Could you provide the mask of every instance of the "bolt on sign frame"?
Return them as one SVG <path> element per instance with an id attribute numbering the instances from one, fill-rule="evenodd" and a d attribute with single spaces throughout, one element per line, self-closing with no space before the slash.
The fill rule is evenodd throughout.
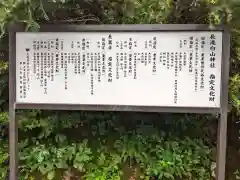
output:
<path id="1" fill-rule="evenodd" d="M 68 25 L 64 24 L 56 25 L 42 24 L 39 32 L 50 32 L 54 33 L 73 32 L 80 34 L 84 32 L 96 32 L 101 33 L 105 32 L 109 33 L 118 32 L 118 33 L 125 32 L 132 32 L 136 33 L 145 32 L 158 32 L 162 33 L 167 32 L 173 32 L 177 33 L 182 32 L 221 32 L 222 36 L 221 69 L 219 70 L 221 75 L 220 94 L 220 107 L 191 107 L 143 106 L 107 105 L 100 105 L 96 104 L 86 105 L 81 103 L 72 105 L 68 104 L 34 103 L 29 102 L 27 103 L 17 103 L 16 98 L 17 70 L 16 66 L 17 62 L 16 52 L 17 48 L 16 43 L 16 34 L 19 32 L 25 32 L 25 27 L 23 23 L 11 25 L 9 29 L 9 39 L 10 43 L 9 52 L 9 145 L 10 163 L 9 170 L 10 168 L 9 180 L 17 180 L 18 174 L 18 147 L 17 149 L 18 141 L 18 122 L 15 116 L 15 111 L 18 109 L 40 109 L 63 110 L 82 110 L 105 111 L 126 111 L 159 112 L 186 113 L 218 114 L 219 114 L 218 136 L 217 153 L 217 167 L 216 180 L 225 180 L 226 148 L 228 101 L 228 89 L 229 69 L 230 47 L 230 32 L 228 28 L 221 26 L 210 27 L 209 25 L 193 24 L 161 24 L 128 25 Z"/>

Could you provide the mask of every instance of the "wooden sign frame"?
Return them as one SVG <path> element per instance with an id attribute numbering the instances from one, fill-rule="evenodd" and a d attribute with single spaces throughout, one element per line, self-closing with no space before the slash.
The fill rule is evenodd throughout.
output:
<path id="1" fill-rule="evenodd" d="M 167 32 L 205 31 L 222 32 L 222 58 L 221 81 L 221 108 L 204 108 L 186 107 L 182 108 L 178 107 L 150 107 L 128 106 L 90 105 L 46 104 L 42 104 L 16 103 L 16 32 L 25 32 L 25 26 L 22 24 L 15 24 L 10 27 L 9 34 L 9 40 L 10 44 L 9 49 L 9 147 L 10 163 L 9 170 L 10 168 L 9 180 L 17 180 L 18 174 L 18 147 L 17 149 L 18 141 L 18 123 L 15 117 L 15 113 L 16 109 L 39 109 L 62 110 L 83 110 L 106 111 L 131 111 L 154 112 L 190 113 L 220 114 L 218 132 L 218 145 L 217 150 L 218 154 L 217 159 L 217 171 L 216 180 L 225 180 L 226 149 L 227 123 L 228 101 L 228 90 L 229 70 L 230 48 L 230 31 L 225 27 L 219 26 L 213 27 L 209 27 L 209 25 L 189 24 L 163 24 L 121 25 L 68 25 L 64 24 L 56 25 L 52 25 L 44 24 L 40 26 L 40 32 L 113 32 Z"/>

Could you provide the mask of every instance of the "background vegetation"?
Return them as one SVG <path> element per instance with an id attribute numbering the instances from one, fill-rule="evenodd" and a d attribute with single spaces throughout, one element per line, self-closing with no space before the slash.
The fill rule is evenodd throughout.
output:
<path id="1" fill-rule="evenodd" d="M 19 122 L 20 179 L 28 180 L 39 179 L 58 179 L 68 180 L 72 179 L 99 180 L 157 179 L 196 180 L 212 180 L 215 175 L 217 118 L 213 116 L 146 113 L 108 112 L 82 112 L 29 110 L 29 111 L 17 111 L 17 118 Z M 0 5 L 0 29 L 1 39 L 0 48 L 1 52 L 8 52 L 8 35 L 6 29 L 9 24 L 15 22 L 25 22 L 27 31 L 37 31 L 40 22 L 56 23 L 97 24 L 110 23 L 117 24 L 138 23 L 187 23 L 226 24 L 230 26 L 232 31 L 231 54 L 231 77 L 229 81 L 229 104 L 230 110 L 229 115 L 227 180 L 240 179 L 239 125 L 240 109 L 240 6 L 239 0 L 229 0 L 225 1 L 215 0 L 106 0 L 21 0 L 1 0 Z M 8 62 L 6 57 L 0 56 L 0 172 L 0 179 L 5 180 L 8 174 Z"/>

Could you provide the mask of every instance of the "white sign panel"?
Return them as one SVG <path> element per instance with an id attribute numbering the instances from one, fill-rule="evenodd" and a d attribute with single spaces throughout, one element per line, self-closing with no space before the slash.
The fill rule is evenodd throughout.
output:
<path id="1" fill-rule="evenodd" d="M 103 32 L 59 33 L 40 32 L 34 33 L 18 32 L 16 35 L 16 103 L 22 103 L 71 104 L 104 105 L 155 106 L 178 107 L 220 107 L 221 71 L 222 45 L 222 32 Z"/>

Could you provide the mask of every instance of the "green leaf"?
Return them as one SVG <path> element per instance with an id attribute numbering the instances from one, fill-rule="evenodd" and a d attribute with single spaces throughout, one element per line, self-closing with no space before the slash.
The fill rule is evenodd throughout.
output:
<path id="1" fill-rule="evenodd" d="M 50 170 L 51 172 L 53 168 L 53 164 L 51 162 L 47 162 L 45 163 L 40 165 L 38 169 L 39 169 L 40 172 L 44 175 L 48 173 Z"/>
<path id="2" fill-rule="evenodd" d="M 55 136 L 55 138 L 56 142 L 61 144 L 62 143 L 66 142 L 67 138 L 65 135 L 59 134 Z"/>
<path id="3" fill-rule="evenodd" d="M 174 180 L 174 176 L 171 174 L 167 172 L 164 172 L 163 175 L 165 177 L 169 179 L 169 178 L 173 180 Z"/>
<path id="4" fill-rule="evenodd" d="M 56 163 L 55 164 L 57 168 L 62 169 L 67 169 L 68 167 L 68 165 L 66 161 L 62 160 L 63 161 L 60 161 Z"/>
<path id="5" fill-rule="evenodd" d="M 55 175 L 55 171 L 52 171 L 47 174 L 47 179 L 50 180 L 54 179 Z"/>
<path id="6" fill-rule="evenodd" d="M 4 7 L 0 7 L 0 23 L 3 23 L 5 19 L 7 14 Z"/>

